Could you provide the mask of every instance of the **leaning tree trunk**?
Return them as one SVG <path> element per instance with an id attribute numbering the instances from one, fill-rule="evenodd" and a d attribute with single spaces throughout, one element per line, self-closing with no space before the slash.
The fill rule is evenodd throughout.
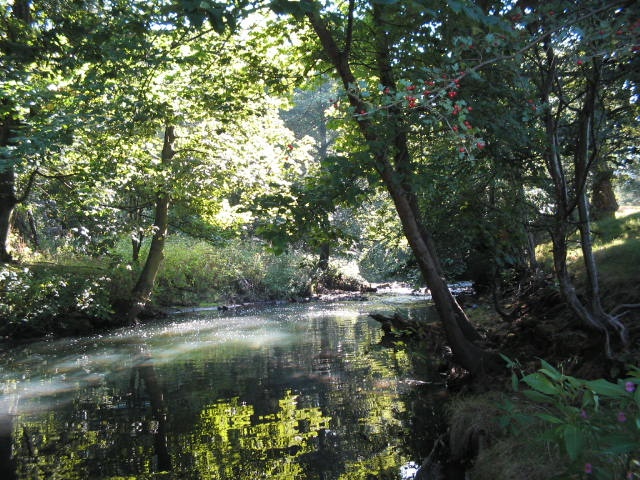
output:
<path id="1" fill-rule="evenodd" d="M 470 323 L 465 313 L 451 293 L 445 280 L 430 234 L 422 223 L 418 205 L 410 186 L 411 158 L 409 154 L 406 135 L 401 125 L 400 112 L 390 110 L 384 128 L 376 128 L 371 119 L 363 116 L 357 120 L 360 133 L 371 148 L 374 157 L 375 167 L 393 201 L 407 239 L 418 262 L 421 272 L 430 291 L 456 362 L 473 374 L 481 373 L 487 367 L 493 367 L 494 356 L 475 345 L 472 341 L 481 337 Z M 341 50 L 317 10 L 309 9 L 306 14 L 322 46 L 346 89 L 351 106 L 358 112 L 366 110 L 366 105 L 358 93 L 357 82 L 350 65 L 349 54 L 354 2 L 350 1 L 349 25 L 345 48 Z M 374 33 L 376 37 L 376 56 L 378 73 L 382 83 L 391 88 L 395 86 L 389 47 L 384 31 L 379 4 L 374 4 L 374 18 L 378 23 Z M 383 139 L 380 135 L 381 131 L 385 131 Z"/>
<path id="2" fill-rule="evenodd" d="M 170 196 L 167 185 L 162 185 L 157 194 L 153 231 L 154 230 L 148 255 L 143 269 L 131 295 L 131 302 L 125 317 L 129 323 L 135 322 L 149 300 L 152 293 L 156 277 L 164 257 L 164 247 L 168 226 Z M 175 130 L 173 126 L 166 126 L 161 158 L 163 167 L 168 168 L 175 154 L 174 146 L 175 136 Z"/>
<path id="3" fill-rule="evenodd" d="M 593 146 L 595 142 L 593 128 L 597 105 L 597 95 L 600 82 L 600 62 L 596 59 L 592 59 L 593 68 L 590 76 L 587 80 L 587 87 L 585 95 L 585 100 L 578 119 L 578 139 L 574 161 L 576 181 L 576 198 L 579 220 L 579 228 L 583 261 L 587 278 L 588 297 L 590 302 L 590 309 L 598 324 L 604 326 L 605 332 L 607 354 L 611 354 L 608 334 L 609 330 L 615 331 L 623 342 L 627 342 L 627 329 L 618 319 L 606 313 L 602 305 L 597 266 L 593 250 L 591 226 L 591 221 L 586 189 L 589 166 L 595 163 L 593 157 L 597 157 L 597 147 Z"/>

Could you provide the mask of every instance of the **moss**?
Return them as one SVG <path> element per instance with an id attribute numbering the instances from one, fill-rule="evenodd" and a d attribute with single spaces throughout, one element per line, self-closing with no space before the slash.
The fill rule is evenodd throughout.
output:
<path id="1" fill-rule="evenodd" d="M 474 457 L 491 445 L 500 434 L 499 418 L 502 411 L 499 406 L 503 397 L 501 393 L 491 392 L 486 394 L 464 397 L 453 400 L 448 406 L 449 416 L 449 441 L 451 454 L 453 461 L 462 461 Z"/>
<path id="2" fill-rule="evenodd" d="M 467 472 L 468 478 L 472 480 L 546 480 L 563 471 L 563 463 L 559 454 L 546 446 L 545 442 L 537 439 L 542 432 L 541 426 L 531 425 L 526 434 L 514 434 L 503 426 L 502 420 L 506 411 L 501 407 L 507 399 L 507 394 L 500 392 L 490 392 L 485 394 L 465 396 L 454 400 L 449 404 L 449 441 L 452 460 L 459 462 L 466 462 L 469 466 Z"/>
<path id="3" fill-rule="evenodd" d="M 510 436 L 498 440 L 487 449 L 481 451 L 475 461 L 473 466 L 468 472 L 468 479 L 473 480 L 547 480 L 554 477 L 564 470 L 564 465 L 558 453 L 552 449 L 548 449 L 531 442 L 531 438 Z"/>

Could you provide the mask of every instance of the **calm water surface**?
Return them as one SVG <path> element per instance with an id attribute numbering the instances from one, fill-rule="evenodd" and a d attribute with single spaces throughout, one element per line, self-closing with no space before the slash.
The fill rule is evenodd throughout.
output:
<path id="1" fill-rule="evenodd" d="M 223 312 L 212 311 L 173 316 L 165 321 L 100 336 L 38 342 L 3 352 L 0 361 L 0 478 L 5 479 L 283 479 L 409 479 L 415 470 L 410 462 L 419 460 L 437 427 L 437 392 L 442 388 L 426 360 L 418 365 L 399 347 L 381 345 L 382 334 L 379 324 L 367 317 L 367 312 L 402 310 L 415 313 L 416 297 L 373 297 L 363 302 L 316 303 Z"/>

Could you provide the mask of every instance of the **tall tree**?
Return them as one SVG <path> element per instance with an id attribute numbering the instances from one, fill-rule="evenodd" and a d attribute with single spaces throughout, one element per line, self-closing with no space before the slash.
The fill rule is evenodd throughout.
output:
<path id="1" fill-rule="evenodd" d="M 8 13 L 4 14 L 2 20 L 5 27 L 5 41 L 1 44 L 3 56 L 2 67 L 5 73 L 3 79 L 4 87 L 0 97 L 0 227 L 0 262 L 7 262 L 12 260 L 8 247 L 12 215 L 15 207 L 21 200 L 16 191 L 16 178 L 15 165 L 18 159 L 12 158 L 11 149 L 15 147 L 19 133 L 20 116 L 16 102 L 9 91 L 10 83 L 23 80 L 26 76 L 23 69 L 33 61 L 33 45 L 29 42 L 32 19 L 29 1 L 23 0 L 15 0 Z M 11 79 L 10 74 L 15 69 L 22 78 Z"/>
<path id="2" fill-rule="evenodd" d="M 636 50 L 632 45 L 637 36 L 636 27 L 628 31 L 622 29 L 640 12 L 634 2 L 582 2 L 562 1 L 552 3 L 527 2 L 522 22 L 537 40 L 536 48 L 532 49 L 530 66 L 537 90 L 537 95 L 544 108 L 541 118 L 544 139 L 541 150 L 551 185 L 550 189 L 553 202 L 553 213 L 550 228 L 553 247 L 554 268 L 562 294 L 570 308 L 584 324 L 599 331 L 604 335 L 606 353 L 611 356 L 610 334 L 614 332 L 624 344 L 627 340 L 627 330 L 619 318 L 606 312 L 602 304 L 597 267 L 592 245 L 591 219 L 589 200 L 589 183 L 598 166 L 605 160 L 602 155 L 607 141 L 610 106 L 605 89 L 626 90 L 627 104 L 632 105 L 632 91 L 623 86 L 628 77 L 625 73 L 637 60 Z M 578 229 L 587 284 L 584 300 L 578 293 L 569 272 L 567 256 L 569 237 Z"/>
<path id="3" fill-rule="evenodd" d="M 168 186 L 160 186 L 156 194 L 155 211 L 153 226 L 153 236 L 146 260 L 137 282 L 132 291 L 130 304 L 126 313 L 128 323 L 133 323 L 149 301 L 161 263 L 164 257 L 164 247 L 168 229 L 169 217 L 170 194 Z M 167 125 L 164 132 L 161 156 L 161 168 L 169 170 L 176 153 L 174 145 L 176 139 L 175 126 Z"/>
<path id="4" fill-rule="evenodd" d="M 405 8 L 397 2 L 373 2 L 361 5 L 351 0 L 343 12 L 338 9 L 326 9 L 318 2 L 305 0 L 293 5 L 274 1 L 276 9 L 291 12 L 299 18 L 306 18 L 320 45 L 322 53 L 334 70 L 345 91 L 353 125 L 358 130 L 365 148 L 357 160 L 368 161 L 392 199 L 404 232 L 434 301 L 456 361 L 472 373 L 479 373 L 489 366 L 493 356 L 474 343 L 481 338 L 468 319 L 464 311 L 449 290 L 431 233 L 425 224 L 416 193 L 415 161 L 411 156 L 408 141 L 409 133 L 405 107 L 412 108 L 417 106 L 417 99 L 410 93 L 417 87 L 401 82 L 400 76 L 408 65 L 399 61 L 394 49 L 398 47 L 389 32 L 393 24 L 392 20 Z M 376 111 L 369 100 L 371 94 L 367 87 L 372 83 L 381 85 L 385 95 L 392 93 L 408 97 L 405 102 L 390 101 L 384 108 Z M 417 24 L 427 20 L 422 16 L 410 25 L 417 30 Z M 355 38 L 364 43 L 355 45 Z M 404 30 L 407 35 L 413 34 L 410 30 Z"/>

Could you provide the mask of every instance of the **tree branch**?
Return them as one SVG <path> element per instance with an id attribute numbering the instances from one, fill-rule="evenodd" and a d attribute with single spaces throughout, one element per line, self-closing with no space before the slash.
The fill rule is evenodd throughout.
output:
<path id="1" fill-rule="evenodd" d="M 486 66 L 506 60 L 512 60 L 526 52 L 543 41 L 548 37 L 564 29 L 569 25 L 574 24 L 598 14 L 613 8 L 616 9 L 634 3 L 634 1 L 621 1 L 606 3 L 603 7 L 596 9 L 576 18 L 570 23 L 564 23 L 537 38 L 535 38 L 513 53 L 509 55 L 504 55 L 493 57 L 470 68 L 469 71 L 476 71 L 481 69 Z M 461 77 L 465 76 L 467 73 L 466 71 Z"/>
<path id="2" fill-rule="evenodd" d="M 350 56 L 353 38 L 353 26 L 354 20 L 355 0 L 349 0 L 348 15 L 346 36 L 343 54 L 348 61 L 349 56 Z"/>
<path id="3" fill-rule="evenodd" d="M 36 175 L 40 172 L 37 168 L 33 171 L 32 171 L 28 179 L 27 184 L 24 191 L 22 195 L 16 199 L 17 203 L 22 203 L 26 200 L 30 193 L 34 184 Z"/>

